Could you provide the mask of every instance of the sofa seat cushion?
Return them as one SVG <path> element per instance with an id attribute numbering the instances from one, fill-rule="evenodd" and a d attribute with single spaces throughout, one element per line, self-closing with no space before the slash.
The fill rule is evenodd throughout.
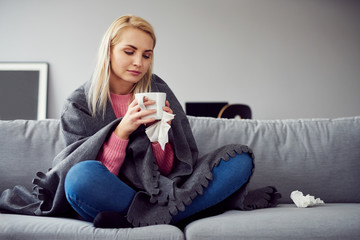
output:
<path id="1" fill-rule="evenodd" d="M 113 240 L 118 239 L 153 239 L 159 240 L 164 239 L 183 240 L 184 236 L 182 231 L 176 227 L 169 225 L 159 225 L 135 228 L 115 229 L 101 229 L 93 227 L 92 223 L 73 219 L 59 218 L 49 217 L 29 216 L 10 214 L 0 214 L 0 239 L 19 239 L 48 240 L 50 239 L 55 240 L 82 240 L 80 239 L 89 240 L 104 240 L 109 239 Z"/>
<path id="2" fill-rule="evenodd" d="M 201 219 L 191 223 L 185 228 L 185 237 L 187 240 L 198 239 L 196 240 L 205 239 L 234 239 L 238 240 L 245 239 L 309 239 L 360 239 L 360 204 L 342 204 L 329 204 L 308 208 L 298 208 L 293 204 L 282 204 L 275 208 L 254 210 L 255 211 L 229 211 L 223 214 L 205 219 Z"/>

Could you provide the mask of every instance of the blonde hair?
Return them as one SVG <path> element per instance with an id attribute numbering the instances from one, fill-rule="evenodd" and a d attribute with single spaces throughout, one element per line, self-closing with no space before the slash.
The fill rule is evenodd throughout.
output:
<path id="1" fill-rule="evenodd" d="M 149 34 L 153 40 L 155 48 L 156 40 L 154 31 L 150 23 L 139 17 L 132 15 L 125 15 L 117 19 L 110 25 L 103 38 L 99 48 L 97 62 L 93 75 L 88 97 L 88 103 L 90 111 L 94 118 L 98 112 L 104 116 L 108 99 L 110 99 L 110 89 L 109 85 L 110 73 L 110 56 L 112 47 L 116 45 L 120 40 L 122 30 L 127 27 L 133 27 L 143 31 Z M 152 56 L 150 66 L 147 72 L 139 82 L 135 84 L 131 94 L 134 94 L 140 92 L 145 92 L 150 91 L 150 87 L 153 63 L 153 58 Z"/>

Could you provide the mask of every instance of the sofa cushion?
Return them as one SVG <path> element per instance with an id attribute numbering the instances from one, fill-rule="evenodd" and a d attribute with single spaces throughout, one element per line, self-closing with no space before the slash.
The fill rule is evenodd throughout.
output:
<path id="1" fill-rule="evenodd" d="M 0 239 L 12 239 L 61 240 L 71 240 L 75 239 L 80 240 L 91 240 L 124 239 L 150 239 L 159 240 L 163 239 L 182 240 L 184 239 L 184 235 L 182 231 L 176 227 L 169 225 L 159 225 L 135 228 L 115 229 L 102 229 L 93 227 L 92 223 L 79 220 L 62 218 L 46 217 L 30 216 L 10 214 L 0 214 Z"/>
<path id="2" fill-rule="evenodd" d="M 249 189 L 271 185 L 276 186 L 283 196 L 281 203 L 292 203 L 290 196 L 291 191 L 299 190 L 305 194 L 310 194 L 323 199 L 326 203 L 333 202 L 360 202 L 360 146 L 360 117 L 352 117 L 333 119 L 272 120 L 236 120 L 193 117 L 188 117 L 201 155 L 227 144 L 238 143 L 247 145 L 253 149 L 255 156 L 255 171 L 249 185 Z"/>
<path id="3" fill-rule="evenodd" d="M 60 132 L 59 120 L 42 120 L 38 121 L 32 120 L 15 120 L 13 121 L 0 121 L 0 180 L 0 192 L 7 188 L 11 188 L 15 185 L 22 185 L 31 189 L 32 185 L 31 183 L 33 178 L 35 177 L 35 173 L 41 170 L 45 172 L 52 166 L 52 161 L 55 155 L 65 146 L 63 138 Z"/>
<path id="4" fill-rule="evenodd" d="M 291 204 L 284 204 L 274 208 L 263 209 L 251 211 L 239 211 L 233 210 L 217 216 L 198 220 L 189 224 L 185 229 L 185 238 L 188 240 L 194 239 L 199 240 L 203 239 L 205 240 L 232 239 L 236 240 L 261 239 L 325 239 L 329 240 L 334 239 L 360 239 L 360 204 L 326 204 L 328 205 L 309 208 L 298 208 Z"/>

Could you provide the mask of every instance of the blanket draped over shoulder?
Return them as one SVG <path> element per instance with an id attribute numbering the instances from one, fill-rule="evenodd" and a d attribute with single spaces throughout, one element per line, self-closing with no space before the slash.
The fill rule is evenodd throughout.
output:
<path id="1" fill-rule="evenodd" d="M 172 216 L 185 209 L 197 195 L 202 193 L 212 179 L 211 170 L 222 160 L 226 161 L 236 154 L 247 153 L 254 159 L 253 151 L 246 146 L 238 144 L 224 146 L 199 158 L 196 144 L 187 118 L 180 104 L 166 83 L 157 76 L 153 74 L 151 87 L 151 91 L 158 92 L 165 92 L 175 115 L 169 134 L 169 141 L 174 149 L 175 163 L 172 173 L 166 177 L 160 174 L 152 149 L 151 144 L 145 133 L 145 127 L 141 126 L 131 134 L 126 151 L 126 157 L 123 165 L 120 170 L 119 177 L 137 191 L 128 211 L 127 218 L 134 226 L 141 226 L 165 223 L 171 223 Z M 35 192 L 30 192 L 21 185 L 4 191 L 0 199 L 0 209 L 20 214 L 58 216 L 65 216 L 72 210 L 66 199 L 64 189 L 64 180 L 69 169 L 77 163 L 86 160 L 96 159 L 98 153 L 102 146 L 121 120 L 116 118 L 109 100 L 105 114 L 92 117 L 88 108 L 87 98 L 90 84 L 90 80 L 73 92 L 67 100 L 61 118 L 61 127 L 66 141 L 67 147 L 56 156 L 53 162 L 53 167 L 47 173 L 37 172 L 37 178 L 33 180 Z"/>

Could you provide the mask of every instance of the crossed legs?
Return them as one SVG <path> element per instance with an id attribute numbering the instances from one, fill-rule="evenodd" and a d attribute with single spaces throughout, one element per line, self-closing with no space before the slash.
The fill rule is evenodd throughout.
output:
<path id="1" fill-rule="evenodd" d="M 118 224 L 112 225 L 111 222 L 120 222 L 124 223 L 125 216 L 134 196 L 137 192 L 127 185 L 109 171 L 101 162 L 93 160 L 89 160 L 77 164 L 71 168 L 66 177 L 65 182 L 65 192 L 67 200 L 77 213 L 86 221 L 93 221 L 97 217 L 96 224 L 100 227 L 127 227 L 127 224 Z M 221 160 L 218 166 L 214 167 L 212 171 L 213 175 L 213 179 L 205 190 L 202 195 L 198 195 L 189 206 L 186 206 L 185 211 L 179 213 L 173 217 L 172 223 L 176 224 L 204 210 L 222 203 L 231 203 L 232 207 L 240 209 L 237 205 L 237 200 L 243 198 L 242 193 L 239 189 L 247 182 L 252 173 L 252 160 L 248 154 L 244 153 L 235 156 L 227 161 Z"/>

